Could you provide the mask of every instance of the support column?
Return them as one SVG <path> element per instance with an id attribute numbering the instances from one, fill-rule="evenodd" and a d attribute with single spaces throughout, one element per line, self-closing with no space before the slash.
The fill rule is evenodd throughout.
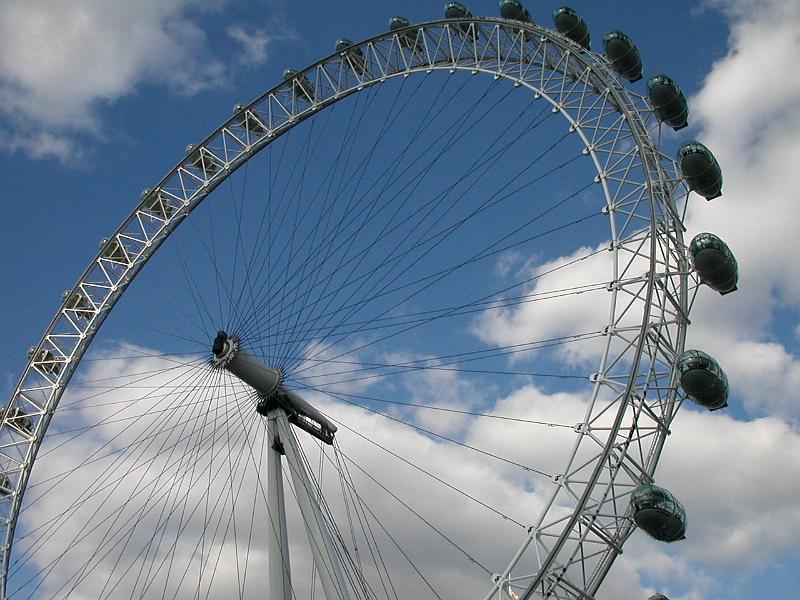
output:
<path id="1" fill-rule="evenodd" d="M 302 461 L 296 441 L 290 429 L 286 414 L 282 413 L 275 420 L 290 470 L 298 503 L 303 517 L 314 559 L 327 600 L 350 600 L 350 597 L 341 563 L 315 496 L 315 491 Z"/>
<path id="2" fill-rule="evenodd" d="M 267 416 L 268 442 L 268 515 L 270 523 L 268 567 L 270 596 L 268 600 L 292 600 L 291 575 L 282 472 L 281 464 L 282 448 L 276 420 L 283 415 L 285 420 L 285 413 L 279 409 L 272 409 Z"/>

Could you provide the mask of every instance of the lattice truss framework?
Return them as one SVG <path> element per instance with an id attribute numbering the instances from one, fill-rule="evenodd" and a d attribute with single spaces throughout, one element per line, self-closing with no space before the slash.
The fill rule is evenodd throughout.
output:
<path id="1" fill-rule="evenodd" d="M 653 140 L 660 128 L 646 99 L 625 89 L 604 59 L 550 30 L 512 21 L 479 18 L 426 23 L 379 36 L 328 57 L 277 86 L 241 110 L 207 138 L 146 195 L 117 231 L 108 239 L 65 300 L 36 348 L 4 413 L 0 433 L 0 535 L 4 536 L 2 596 L 9 565 L 16 518 L 34 459 L 60 397 L 92 339 L 119 297 L 163 241 L 215 187 L 248 159 L 294 125 L 344 97 L 389 78 L 438 70 L 482 72 L 531 89 L 535 98 L 544 98 L 568 120 L 570 131 L 579 135 L 597 170 L 596 182 L 603 187 L 612 234 L 613 275 L 608 285 L 611 301 L 609 324 L 604 330 L 605 352 L 595 375 L 592 401 L 583 422 L 576 425 L 575 446 L 562 473 L 553 478 L 551 499 L 508 566 L 496 575 L 485 598 L 591 598 L 634 527 L 628 507 L 628 497 L 635 485 L 651 480 L 666 435 L 681 401 L 672 364 L 683 348 L 690 290 L 698 285 L 687 259 L 680 211 L 689 193 L 673 160 L 661 153 Z"/>

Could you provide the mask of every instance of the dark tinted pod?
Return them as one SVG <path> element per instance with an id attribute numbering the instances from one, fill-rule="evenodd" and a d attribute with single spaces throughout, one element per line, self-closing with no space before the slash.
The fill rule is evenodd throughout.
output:
<path id="1" fill-rule="evenodd" d="M 295 78 L 294 87 L 294 94 L 297 99 L 312 102 L 315 100 L 315 95 L 313 86 L 305 75 L 298 75 L 298 71 L 288 68 L 284 70 L 283 75 L 284 81 L 294 77 Z"/>
<path id="2" fill-rule="evenodd" d="M 627 35 L 620 31 L 613 31 L 604 36 L 603 41 L 605 55 L 617 72 L 631 82 L 636 82 L 642 78 L 642 64 L 640 55 L 638 50 L 634 43 Z"/>
<path id="3" fill-rule="evenodd" d="M 473 16 L 469 10 L 463 5 L 457 2 L 449 2 L 444 6 L 445 18 L 450 19 L 467 19 Z M 470 25 L 465 23 L 457 25 L 458 30 L 463 34 L 469 34 L 470 30 Z"/>
<path id="4" fill-rule="evenodd" d="M 680 87 L 671 79 L 665 75 L 658 75 L 649 79 L 647 84 L 649 99 L 659 120 L 676 130 L 682 129 L 688 125 L 688 104 Z"/>
<path id="5" fill-rule="evenodd" d="M 336 51 L 346 55 L 357 72 L 363 71 L 365 62 L 364 59 L 364 54 L 359 47 L 351 48 L 353 46 L 353 42 L 348 39 L 344 38 L 338 40 L 336 43 Z"/>
<path id="6" fill-rule="evenodd" d="M 417 32 L 416 29 L 399 34 L 398 33 L 401 44 L 407 48 L 414 50 L 416 46 L 416 38 Z M 394 31 L 411 26 L 411 22 L 404 17 L 396 16 L 389 19 L 389 25 L 390 31 Z"/>
<path id="7" fill-rule="evenodd" d="M 390 18 L 389 25 L 390 31 L 394 31 L 411 25 L 410 21 L 404 17 L 400 16 L 395 16 Z"/>
<path id="8" fill-rule="evenodd" d="M 468 9 L 463 5 L 457 2 L 450 2 L 445 5 L 444 10 L 445 14 L 445 18 L 449 19 L 470 18 L 473 16 Z"/>
<path id="9" fill-rule="evenodd" d="M 727 376 L 715 359 L 709 355 L 699 350 L 689 350 L 680 355 L 676 363 L 676 367 L 681 387 L 689 398 L 698 404 L 712 411 L 726 407 L 729 390 L 729 386 Z"/>
<path id="10" fill-rule="evenodd" d="M 699 142 L 695 141 L 690 141 L 683 144 L 678 151 L 678 160 L 682 173 L 688 184 L 689 188 L 709 200 L 721 196 L 721 192 L 723 180 L 721 169 L 716 159 L 709 149 Z"/>
<path id="11" fill-rule="evenodd" d="M 267 132 L 263 125 L 254 117 L 249 116 L 243 112 L 247 107 L 243 104 L 238 103 L 234 106 L 233 113 L 234 116 L 241 115 L 238 119 L 235 120 L 236 125 L 245 128 L 252 134 L 258 135 L 262 135 Z"/>
<path id="12" fill-rule="evenodd" d="M 705 232 L 697 235 L 690 243 L 689 250 L 696 271 L 701 282 L 723 295 L 737 290 L 738 280 L 738 265 L 735 257 L 726 243 L 713 234 Z"/>
<path id="13" fill-rule="evenodd" d="M 666 595 L 659 593 L 657 593 L 653 595 L 647 600 L 670 600 Z"/>
<path id="14" fill-rule="evenodd" d="M 636 524 L 657 541 L 670 542 L 685 539 L 686 524 L 687 522 L 684 508 L 676 498 L 668 491 L 654 485 L 645 484 L 636 488 L 631 495 L 631 506 Z"/>
<path id="15" fill-rule="evenodd" d="M 511 19 L 529 23 L 533 22 L 532 18 L 527 8 L 522 3 L 517 0 L 501 0 L 499 4 L 500 15 L 506 19 Z"/>
<path id="16" fill-rule="evenodd" d="M 590 49 L 590 33 L 586 24 L 578 13 L 569 7 L 562 7 L 555 10 L 553 15 L 554 23 L 558 32 L 587 49 Z"/>
<path id="17" fill-rule="evenodd" d="M 337 52 L 341 52 L 353 45 L 352 41 L 348 39 L 344 38 L 337 40 L 335 48 Z"/>

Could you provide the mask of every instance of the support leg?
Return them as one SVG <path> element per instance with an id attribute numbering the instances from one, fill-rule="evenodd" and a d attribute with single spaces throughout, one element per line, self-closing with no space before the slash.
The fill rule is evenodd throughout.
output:
<path id="1" fill-rule="evenodd" d="M 350 600 L 343 569 L 338 555 L 316 499 L 315 491 L 301 459 L 297 443 L 289 425 L 287 416 L 283 414 L 276 419 L 279 435 L 283 445 L 291 474 L 298 503 L 302 513 L 314 559 L 327 600 Z"/>
<path id="2" fill-rule="evenodd" d="M 280 437 L 276 420 L 280 415 L 284 415 L 283 410 L 272 410 L 267 417 L 268 437 L 268 505 L 270 525 L 269 540 L 269 560 L 268 558 L 270 600 L 292 600 L 291 576 L 282 473 Z"/>

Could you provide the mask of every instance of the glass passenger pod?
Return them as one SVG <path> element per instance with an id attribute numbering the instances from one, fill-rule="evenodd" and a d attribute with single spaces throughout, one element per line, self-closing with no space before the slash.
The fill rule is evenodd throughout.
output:
<path id="1" fill-rule="evenodd" d="M 6 418 L 6 422 L 15 430 L 23 435 L 28 436 L 32 435 L 33 429 L 33 422 L 30 416 L 17 406 L 14 406 L 9 408 Z"/>
<path id="2" fill-rule="evenodd" d="M 517 0 L 501 0 L 499 4 L 499 9 L 501 17 L 505 19 L 514 20 L 525 23 L 534 24 L 534 22 L 527 8 L 522 3 Z M 525 41 L 532 41 L 534 38 L 533 33 L 525 32 Z"/>
<path id="3" fill-rule="evenodd" d="M 13 487 L 9 478 L 6 473 L 0 473 L 0 498 L 5 498 L 9 496 L 13 493 Z"/>
<path id="4" fill-rule="evenodd" d="M 721 169 L 716 159 L 709 149 L 698 141 L 693 140 L 683 143 L 679 149 L 677 156 L 681 171 L 690 189 L 709 200 L 722 196 L 722 189 L 723 179 Z"/>
<path id="5" fill-rule="evenodd" d="M 214 174 L 219 170 L 220 166 L 214 159 L 212 155 L 206 151 L 203 147 L 198 148 L 193 144 L 189 144 L 186 148 L 186 155 L 191 166 L 206 175 L 210 176 Z"/>
<path id="6" fill-rule="evenodd" d="M 457 2 L 448 2 L 444 8 L 445 19 L 471 19 L 473 16 L 469 10 L 463 5 Z M 461 23 L 456 25 L 456 29 L 465 36 L 469 36 L 473 40 L 476 38 L 477 34 L 476 30 L 467 23 Z"/>
<path id="7" fill-rule="evenodd" d="M 283 71 L 283 79 L 286 80 L 293 79 L 293 93 L 296 99 L 312 103 L 316 100 L 314 88 L 306 76 L 298 73 L 295 69 L 288 68 Z"/>
<path id="8" fill-rule="evenodd" d="M 125 265 L 130 264 L 126 253 L 122 245 L 115 239 L 110 240 L 107 238 L 103 238 L 100 243 L 101 253 L 102 258 L 116 264 Z"/>
<path id="9" fill-rule="evenodd" d="M 714 234 L 703 232 L 693 238 L 689 246 L 689 252 L 692 258 L 695 270 L 701 282 L 723 295 L 730 293 L 737 290 L 739 276 L 737 260 L 726 243 Z"/>
<path id="10" fill-rule="evenodd" d="M 234 116 L 239 117 L 234 121 L 236 126 L 244 129 L 250 134 L 260 137 L 266 135 L 266 127 L 255 116 L 252 112 L 246 110 L 246 105 L 240 104 L 235 104 L 233 111 Z"/>
<path id="11" fill-rule="evenodd" d="M 45 348 L 39 348 L 31 347 L 28 351 L 29 358 L 32 359 L 33 365 L 36 369 L 44 373 L 57 375 L 61 370 L 61 363 L 57 361 L 52 351 Z"/>
<path id="12" fill-rule="evenodd" d="M 651 596 L 650 596 L 648 600 L 670 600 L 667 596 L 661 593 L 657 593 Z"/>
<path id="13" fill-rule="evenodd" d="M 603 41 L 605 56 L 610 62 L 617 73 L 632 83 L 642 79 L 643 68 L 641 58 L 638 49 L 632 40 L 624 33 L 620 31 L 612 31 L 604 36 Z"/>
<path id="14" fill-rule="evenodd" d="M 533 20 L 527 8 L 518 0 L 501 0 L 499 3 L 499 9 L 501 18 L 520 21 L 526 23 L 533 24 Z"/>
<path id="15" fill-rule="evenodd" d="M 688 105 L 685 97 L 681 89 L 671 78 L 662 74 L 650 78 L 647 83 L 648 95 L 656 115 L 660 121 L 670 126 L 676 131 L 685 128 L 688 124 Z"/>
<path id="16" fill-rule="evenodd" d="M 397 31 L 398 40 L 401 46 L 415 53 L 418 49 L 417 40 L 418 32 L 418 28 L 406 29 L 411 27 L 411 23 L 407 18 L 400 16 L 395 16 L 390 18 L 389 23 L 389 29 L 393 32 Z"/>
<path id="17" fill-rule="evenodd" d="M 141 194 L 141 199 L 144 204 L 144 209 L 154 216 L 162 220 L 166 220 L 175 213 L 175 207 L 169 204 L 163 197 L 159 190 L 144 189 Z M 189 149 L 194 147 L 191 145 L 187 147 L 187 154 L 189 153 Z"/>
<path id="18" fill-rule="evenodd" d="M 630 502 L 635 524 L 656 540 L 668 543 L 685 539 L 687 521 L 685 511 L 680 502 L 668 490 L 649 484 L 639 485 L 632 493 Z"/>
<path id="19" fill-rule="evenodd" d="M 556 30 L 560 33 L 588 50 L 590 49 L 590 33 L 588 27 L 579 14 L 571 8 L 565 6 L 555 10 L 553 14 L 553 18 Z"/>
<path id="20" fill-rule="evenodd" d="M 344 38 L 337 40 L 335 50 L 348 60 L 350 65 L 358 74 L 365 72 L 366 61 L 363 51 L 359 48 L 351 48 L 354 44 L 352 40 Z"/>
<path id="21" fill-rule="evenodd" d="M 94 314 L 94 309 L 88 298 L 79 292 L 72 292 L 71 290 L 67 290 L 62 295 L 62 301 L 66 310 L 72 312 L 76 316 L 83 319 L 90 319 Z"/>
<path id="22" fill-rule="evenodd" d="M 729 383 L 726 374 L 715 359 L 709 355 L 699 350 L 689 350 L 680 355 L 676 363 L 676 369 L 681 387 L 689 398 L 698 404 L 712 411 L 718 410 L 728 406 Z"/>

